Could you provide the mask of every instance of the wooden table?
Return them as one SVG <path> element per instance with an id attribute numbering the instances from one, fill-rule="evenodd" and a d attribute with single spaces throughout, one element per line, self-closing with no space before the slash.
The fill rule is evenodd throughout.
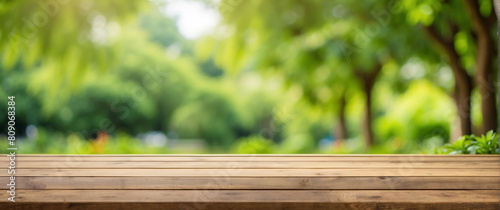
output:
<path id="1" fill-rule="evenodd" d="M 0 177 L 1 194 L 0 209 L 165 209 L 219 209 L 223 208 L 244 209 L 388 209 L 398 208 L 425 209 L 433 208 L 446 209 L 499 209 L 500 183 L 499 156 L 461 155 L 280 155 L 21 155 L 16 157 L 16 203 L 8 202 L 8 185 L 10 176 L 7 172 L 9 161 L 5 154 L 0 159 L 1 167 L 5 168 Z"/>

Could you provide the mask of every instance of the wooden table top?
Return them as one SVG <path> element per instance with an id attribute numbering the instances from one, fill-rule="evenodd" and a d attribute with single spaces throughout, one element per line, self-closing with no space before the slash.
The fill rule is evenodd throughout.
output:
<path id="1" fill-rule="evenodd" d="M 471 208 L 498 209 L 500 192 L 500 160 L 498 156 L 470 155 L 17 155 L 16 160 L 16 204 L 8 201 L 8 185 L 10 176 L 5 169 L 0 174 L 0 196 L 5 199 L 0 200 L 0 208 L 15 205 L 19 208 L 48 209 L 85 209 L 89 208 L 122 209 L 135 209 L 139 208 L 158 209 L 172 208 L 177 209 L 214 209 L 227 208 L 246 209 L 307 208 L 311 209 L 336 208 L 376 209 L 416 207 L 425 209 L 434 207 L 452 209 Z M 4 155 L 0 160 L 0 167 L 7 169 L 11 161 Z"/>

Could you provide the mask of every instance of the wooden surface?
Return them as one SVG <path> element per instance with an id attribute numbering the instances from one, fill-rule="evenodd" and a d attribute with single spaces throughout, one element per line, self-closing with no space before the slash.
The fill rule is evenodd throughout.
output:
<path id="1" fill-rule="evenodd" d="M 402 209 L 499 209 L 500 183 L 499 156 L 461 155 L 268 155 L 66 155 L 22 155 L 16 157 L 16 204 L 8 202 L 7 184 L 9 180 L 7 169 L 9 162 L 6 156 L 0 157 L 0 167 L 4 168 L 0 174 L 0 194 L 3 198 L 0 202 L 0 209 L 201 209 Z"/>

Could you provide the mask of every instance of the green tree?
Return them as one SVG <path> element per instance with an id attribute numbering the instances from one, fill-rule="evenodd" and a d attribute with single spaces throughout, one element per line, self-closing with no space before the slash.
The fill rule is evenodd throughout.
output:
<path id="1" fill-rule="evenodd" d="M 117 38 L 120 33 L 121 24 L 133 18 L 132 14 L 136 14 L 142 9 L 151 4 L 144 0 L 119 2 L 111 1 L 97 1 L 77 0 L 73 1 L 61 0 L 37 1 L 33 0 L 21 1 L 15 1 L 1 0 L 0 5 L 0 56 L 2 60 L 2 64 L 5 69 L 13 69 L 16 63 L 20 61 L 24 64 L 23 68 L 15 70 L 38 69 L 43 69 L 46 78 L 49 82 L 35 82 L 33 85 L 45 90 L 51 90 L 51 100 L 60 100 L 68 97 L 69 91 L 77 88 L 81 77 L 90 69 L 97 69 L 103 71 L 116 64 L 118 60 L 119 43 L 117 43 Z"/>
<path id="2" fill-rule="evenodd" d="M 455 91 L 454 96 L 460 120 L 462 135 L 472 134 L 472 126 L 470 114 L 471 100 L 471 93 L 474 87 L 477 86 L 481 94 L 482 127 L 480 132 L 484 133 L 497 127 L 497 115 L 493 75 L 494 71 L 492 66 L 494 62 L 494 34 L 493 25 L 496 19 L 492 6 L 492 1 L 478 1 L 474 0 L 454 1 L 416 1 L 408 0 L 403 2 L 403 6 L 406 12 L 407 18 L 411 24 L 418 24 L 432 41 L 436 44 L 436 48 L 443 52 L 447 62 L 453 71 L 455 79 Z"/>
<path id="3" fill-rule="evenodd" d="M 218 49 L 214 59 L 226 69 L 232 71 L 246 68 L 279 74 L 291 86 L 296 85 L 302 88 L 304 97 L 313 104 L 319 104 L 337 112 L 337 135 L 340 140 L 346 138 L 347 129 L 344 113 L 347 97 L 346 91 L 362 91 L 365 95 L 365 115 L 362 128 L 367 147 L 375 143 L 372 128 L 372 91 L 377 77 L 387 62 L 394 61 L 398 63 L 404 63 L 406 59 L 414 54 L 413 50 L 423 48 L 408 49 L 402 48 L 400 44 L 415 40 L 407 39 L 416 30 L 396 18 L 390 19 L 393 8 L 381 3 L 372 3 L 358 4 L 346 1 L 329 2 L 317 0 L 316 1 L 270 2 L 261 1 L 243 2 L 237 4 L 230 10 L 221 10 L 226 28 L 220 36 L 227 37 L 221 44 L 206 44 L 201 47 L 212 46 Z M 397 30 L 406 30 L 406 33 L 393 33 Z M 231 3 L 223 1 L 222 5 Z"/>

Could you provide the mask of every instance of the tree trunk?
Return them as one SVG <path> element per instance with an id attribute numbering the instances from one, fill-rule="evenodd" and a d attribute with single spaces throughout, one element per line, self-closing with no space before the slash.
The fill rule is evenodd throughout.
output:
<path id="1" fill-rule="evenodd" d="M 472 127 L 470 113 L 470 103 L 472 88 L 472 83 L 471 78 L 463 67 L 461 67 L 460 58 L 454 47 L 454 40 L 453 38 L 457 32 L 456 29 L 452 37 L 445 37 L 439 34 L 436 29 L 434 25 L 430 26 L 424 26 L 423 28 L 428 37 L 439 45 L 445 53 L 448 64 L 452 70 L 454 76 L 455 84 L 455 90 L 454 97 L 460 122 L 460 127 L 461 135 L 467 135 L 472 133 Z"/>
<path id="2" fill-rule="evenodd" d="M 366 97 L 365 104 L 364 117 L 362 125 L 362 132 L 365 139 L 365 144 L 366 148 L 371 147 L 375 143 L 372 126 L 372 112 L 371 108 L 372 100 L 372 90 L 375 83 L 376 78 L 383 67 L 381 63 L 377 63 L 375 67 L 373 67 L 372 71 L 368 72 L 363 72 L 357 69 L 355 71 L 357 77 L 361 80 L 362 84 L 362 88 L 364 92 Z"/>
<path id="3" fill-rule="evenodd" d="M 500 29 L 500 21 L 500 0 L 493 0 L 494 8 L 495 13 L 497 18 L 497 29 Z M 498 40 L 498 52 L 497 50 L 498 58 L 497 62 L 498 60 L 499 69 L 497 75 L 497 84 L 500 82 L 500 40 Z M 497 89 L 498 87 L 497 94 L 498 94 L 497 97 L 499 106 L 498 108 L 500 109 L 500 85 L 497 85 Z M 500 120 L 500 116 L 498 116 L 496 117 L 499 117 L 497 120 L 497 132 L 500 133 Z M 497 116 L 500 112 L 500 110 L 498 110 L 497 111 Z M 497 35 L 497 37 L 499 36 L 499 32 L 497 31 Z"/>
<path id="4" fill-rule="evenodd" d="M 497 129 L 497 111 L 494 84 L 492 63 L 493 61 L 493 43 L 488 35 L 485 39 L 480 39 L 478 45 L 478 51 L 476 60 L 477 62 L 477 72 L 476 78 L 478 86 L 481 96 L 481 104 L 483 121 L 481 133 L 484 134 L 489 131 Z"/>
<path id="5" fill-rule="evenodd" d="M 340 99 L 339 106 L 339 114 L 336 127 L 334 130 L 335 131 L 334 133 L 336 137 L 336 140 L 340 143 L 344 142 L 344 140 L 348 138 L 347 133 L 347 129 L 345 115 L 346 100 L 345 97 L 345 91 L 343 91 Z"/>
<path id="6" fill-rule="evenodd" d="M 455 83 L 455 102 L 460 122 L 461 134 L 459 135 L 468 135 L 472 134 L 471 111 L 471 95 L 473 87 L 471 78 L 466 72 L 460 65 L 460 61 L 458 56 L 455 51 L 455 56 L 449 56 L 448 60 L 449 64 L 452 69 L 454 73 Z"/>
<path id="7" fill-rule="evenodd" d="M 490 130 L 495 130 L 497 127 L 497 115 L 495 94 L 492 63 L 493 61 L 493 41 L 490 36 L 492 22 L 495 18 L 494 14 L 491 14 L 490 17 L 485 17 L 481 15 L 479 2 L 476 0 L 465 0 L 465 4 L 467 12 L 471 20 L 474 30 L 477 35 L 476 42 L 476 80 L 481 96 L 481 103 L 483 122 L 481 131 L 483 134 Z"/>
<path id="8" fill-rule="evenodd" d="M 364 82 L 364 91 L 366 96 L 365 105 L 364 117 L 362 129 L 363 129 L 363 135 L 365 139 L 366 148 L 367 147 L 371 147 L 374 143 L 374 139 L 372 127 L 372 113 L 371 108 L 372 98 L 372 94 L 371 92 L 373 85 L 366 82 Z"/>
<path id="9" fill-rule="evenodd" d="M 461 132 L 459 136 L 472 134 L 472 128 L 470 111 L 471 101 L 470 101 L 472 89 L 472 84 L 471 80 L 468 76 L 464 82 L 456 82 L 455 89 L 455 97 L 454 97 L 460 123 L 460 130 Z M 457 81 L 457 79 L 454 80 Z"/>

